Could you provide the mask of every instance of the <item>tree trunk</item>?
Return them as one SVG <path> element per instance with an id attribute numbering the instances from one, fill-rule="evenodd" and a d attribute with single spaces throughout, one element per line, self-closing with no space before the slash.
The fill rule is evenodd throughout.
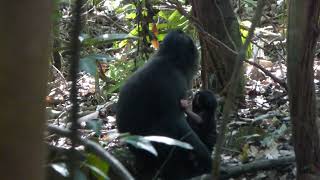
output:
<path id="1" fill-rule="evenodd" d="M 297 179 L 300 180 L 312 179 L 317 170 L 319 173 L 320 163 L 320 157 L 319 134 L 316 122 L 316 108 L 315 99 L 314 76 L 314 72 L 313 70 L 315 46 L 319 32 L 319 26 L 318 22 L 319 18 L 320 0 L 290 0 L 289 9 L 288 40 L 288 80 L 289 90 L 290 112 L 293 128 L 293 132 L 294 148 L 296 156 L 297 168 Z"/>
<path id="2" fill-rule="evenodd" d="M 240 48 L 242 44 L 241 39 L 238 23 L 232 8 L 230 2 L 225 0 L 192 0 L 191 2 L 194 16 L 201 22 L 203 28 L 209 33 L 214 36 L 234 50 L 236 50 Z M 203 83 L 207 86 L 208 73 L 215 73 L 216 77 L 216 90 L 222 90 L 229 81 L 231 77 L 233 70 L 235 62 L 235 56 L 229 53 L 224 50 L 214 46 L 206 41 L 206 37 L 199 35 L 200 43 L 201 43 L 202 77 Z"/>
<path id="3" fill-rule="evenodd" d="M 33 1 L 1 1 L 0 12 L 0 53 L 1 57 L 0 64 L 0 92 L 1 96 L 0 111 L 0 173 L 1 179 L 12 180 L 21 180 L 25 179 L 40 180 L 44 180 L 44 155 L 43 136 L 45 121 L 45 106 L 44 102 L 46 91 L 48 58 L 47 54 L 51 12 L 50 5 L 50 1 L 35 0 Z"/>

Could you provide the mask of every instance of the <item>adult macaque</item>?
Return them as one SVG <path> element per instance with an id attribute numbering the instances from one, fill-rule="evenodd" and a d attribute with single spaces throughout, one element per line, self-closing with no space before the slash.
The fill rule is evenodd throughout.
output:
<path id="1" fill-rule="evenodd" d="M 170 146 L 158 143 L 153 143 L 158 153 L 157 157 L 145 151 L 131 147 L 131 151 L 136 155 L 138 164 L 138 170 L 142 174 L 136 179 L 152 179 L 157 174 L 164 179 L 172 179 L 176 180 L 189 178 L 210 172 L 211 168 L 211 160 L 209 150 L 189 126 L 179 100 L 186 96 L 186 92 L 198 67 L 197 50 L 191 38 L 179 30 L 168 33 L 160 46 L 158 52 L 140 69 L 132 75 L 122 88 L 120 92 L 117 110 L 117 124 L 119 132 L 123 133 L 128 132 L 134 135 L 155 135 L 164 136 L 180 140 L 188 143 L 193 146 L 193 150 L 189 150 L 174 146 Z"/>

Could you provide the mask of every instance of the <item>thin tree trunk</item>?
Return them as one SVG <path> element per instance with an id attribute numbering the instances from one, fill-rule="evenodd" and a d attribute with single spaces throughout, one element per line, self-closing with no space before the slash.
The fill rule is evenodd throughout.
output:
<path id="1" fill-rule="evenodd" d="M 51 1 L 36 0 L 30 1 L 1 1 L 0 12 L 0 92 L 1 96 L 0 109 L 0 173 L 1 179 L 8 180 L 22 180 L 26 179 L 35 180 L 44 180 L 44 155 L 43 136 L 45 120 L 45 106 L 44 102 L 46 90 L 48 58 L 47 54 L 51 12 L 50 5 Z"/>
<path id="2" fill-rule="evenodd" d="M 319 134 L 316 122 L 316 108 L 315 99 L 314 76 L 314 72 L 313 70 L 315 46 L 319 32 L 319 26 L 318 22 L 319 18 L 320 0 L 290 0 L 289 11 L 288 38 L 288 78 L 290 107 L 290 114 L 293 126 L 293 132 L 294 148 L 296 156 L 297 168 L 297 179 L 306 180 L 314 178 L 316 172 L 319 173 L 320 165 L 320 157 Z"/>
<path id="3" fill-rule="evenodd" d="M 239 28 L 239 25 L 229 1 L 223 0 L 192 0 L 191 3 L 194 16 L 198 19 L 202 26 L 204 30 L 211 34 L 230 47 L 231 49 L 236 50 L 240 48 L 242 44 L 241 39 Z M 207 66 L 201 68 L 203 69 L 202 73 L 215 73 L 216 77 L 217 90 L 219 91 L 225 88 L 225 87 L 230 80 L 233 70 L 235 62 L 235 56 L 229 53 L 224 50 L 214 46 L 206 41 L 206 37 L 203 37 L 200 33 L 199 37 L 202 49 L 201 50 L 201 60 L 204 62 L 201 64 Z M 208 87 L 207 82 L 209 76 L 205 74 L 201 76 L 205 87 Z"/>

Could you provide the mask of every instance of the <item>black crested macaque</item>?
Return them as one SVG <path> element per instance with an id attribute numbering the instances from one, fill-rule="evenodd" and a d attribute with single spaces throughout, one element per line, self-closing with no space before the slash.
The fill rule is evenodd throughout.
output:
<path id="1" fill-rule="evenodd" d="M 216 142 L 217 135 L 216 126 L 215 114 L 217 107 L 217 101 L 215 96 L 212 91 L 208 90 L 201 90 L 196 93 L 192 101 L 192 111 L 189 110 L 186 104 L 182 102 L 182 107 L 184 108 L 187 115 L 187 121 L 193 130 L 199 137 L 209 150 L 211 152 Z"/>
<path id="2" fill-rule="evenodd" d="M 180 140 L 188 143 L 193 146 L 193 150 L 187 150 L 179 147 L 166 145 L 159 143 L 153 143 L 158 153 L 157 157 L 145 151 L 131 147 L 130 150 L 137 156 L 137 168 L 140 173 L 138 179 L 151 179 L 156 176 L 165 179 L 172 179 L 176 180 L 189 178 L 210 172 L 211 168 L 211 159 L 209 150 L 190 127 L 186 120 L 183 107 L 181 108 L 180 100 L 186 96 L 188 88 L 198 67 L 198 55 L 196 47 L 191 38 L 179 30 L 168 33 L 161 44 L 157 53 L 140 69 L 132 75 L 122 88 L 120 92 L 117 110 L 117 125 L 120 133 L 128 132 L 134 135 L 155 135 L 164 136 Z"/>

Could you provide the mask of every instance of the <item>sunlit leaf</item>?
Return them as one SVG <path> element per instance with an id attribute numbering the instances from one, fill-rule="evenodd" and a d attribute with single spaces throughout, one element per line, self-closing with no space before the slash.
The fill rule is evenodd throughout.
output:
<path id="1" fill-rule="evenodd" d="M 190 149 L 190 150 L 194 148 L 189 144 L 184 142 L 182 142 L 182 141 L 167 137 L 163 136 L 145 136 L 144 139 L 155 142 L 162 143 L 169 145 L 179 146 L 180 147 L 186 149 Z"/>
<path id="2" fill-rule="evenodd" d="M 94 166 L 88 164 L 84 164 L 84 166 L 88 167 L 90 170 L 97 174 L 98 174 L 99 178 L 98 176 L 98 180 L 109 180 L 110 178 L 101 170 Z"/>
<path id="3" fill-rule="evenodd" d="M 244 43 L 248 35 L 248 30 L 250 27 L 252 23 L 249 21 L 243 21 L 241 22 L 240 23 L 240 31 L 241 35 L 242 43 Z M 252 45 L 251 43 L 250 43 L 247 50 L 246 54 L 246 58 L 248 58 L 252 57 L 253 52 Z"/>
<path id="4" fill-rule="evenodd" d="M 131 136 L 126 136 L 121 139 L 123 141 L 134 146 L 134 147 L 145 150 L 156 156 L 158 155 L 158 154 L 156 150 L 153 146 L 150 141 L 146 139 L 142 136 L 130 135 Z"/>
<path id="5" fill-rule="evenodd" d="M 97 156 L 93 154 L 88 154 L 86 163 L 82 164 L 85 166 L 89 168 L 98 179 L 99 180 L 105 180 L 110 178 L 107 175 L 107 174 L 109 170 L 109 164 L 106 162 L 102 160 Z"/>
<path id="6" fill-rule="evenodd" d="M 128 19 L 135 19 L 136 17 L 136 13 L 134 12 L 127 14 L 126 17 Z"/>
<path id="7" fill-rule="evenodd" d="M 171 22 L 178 22 L 176 21 L 180 20 L 181 16 L 181 14 L 176 10 L 169 16 L 168 21 Z"/>
<path id="8" fill-rule="evenodd" d="M 135 147 L 146 150 L 147 151 L 157 156 L 157 153 L 151 142 L 154 142 L 166 144 L 172 146 L 177 146 L 186 149 L 193 149 L 193 147 L 189 144 L 175 139 L 163 136 L 144 136 L 130 135 L 122 138 L 121 140 L 134 146 Z"/>
<path id="9" fill-rule="evenodd" d="M 168 19 L 170 15 L 171 14 L 167 11 L 159 11 L 158 14 L 158 16 L 166 20 L 168 20 Z"/>
<path id="10" fill-rule="evenodd" d="M 64 177 L 68 177 L 70 174 L 66 164 L 64 163 L 53 163 L 55 164 L 50 164 L 51 167 L 57 172 Z"/>

